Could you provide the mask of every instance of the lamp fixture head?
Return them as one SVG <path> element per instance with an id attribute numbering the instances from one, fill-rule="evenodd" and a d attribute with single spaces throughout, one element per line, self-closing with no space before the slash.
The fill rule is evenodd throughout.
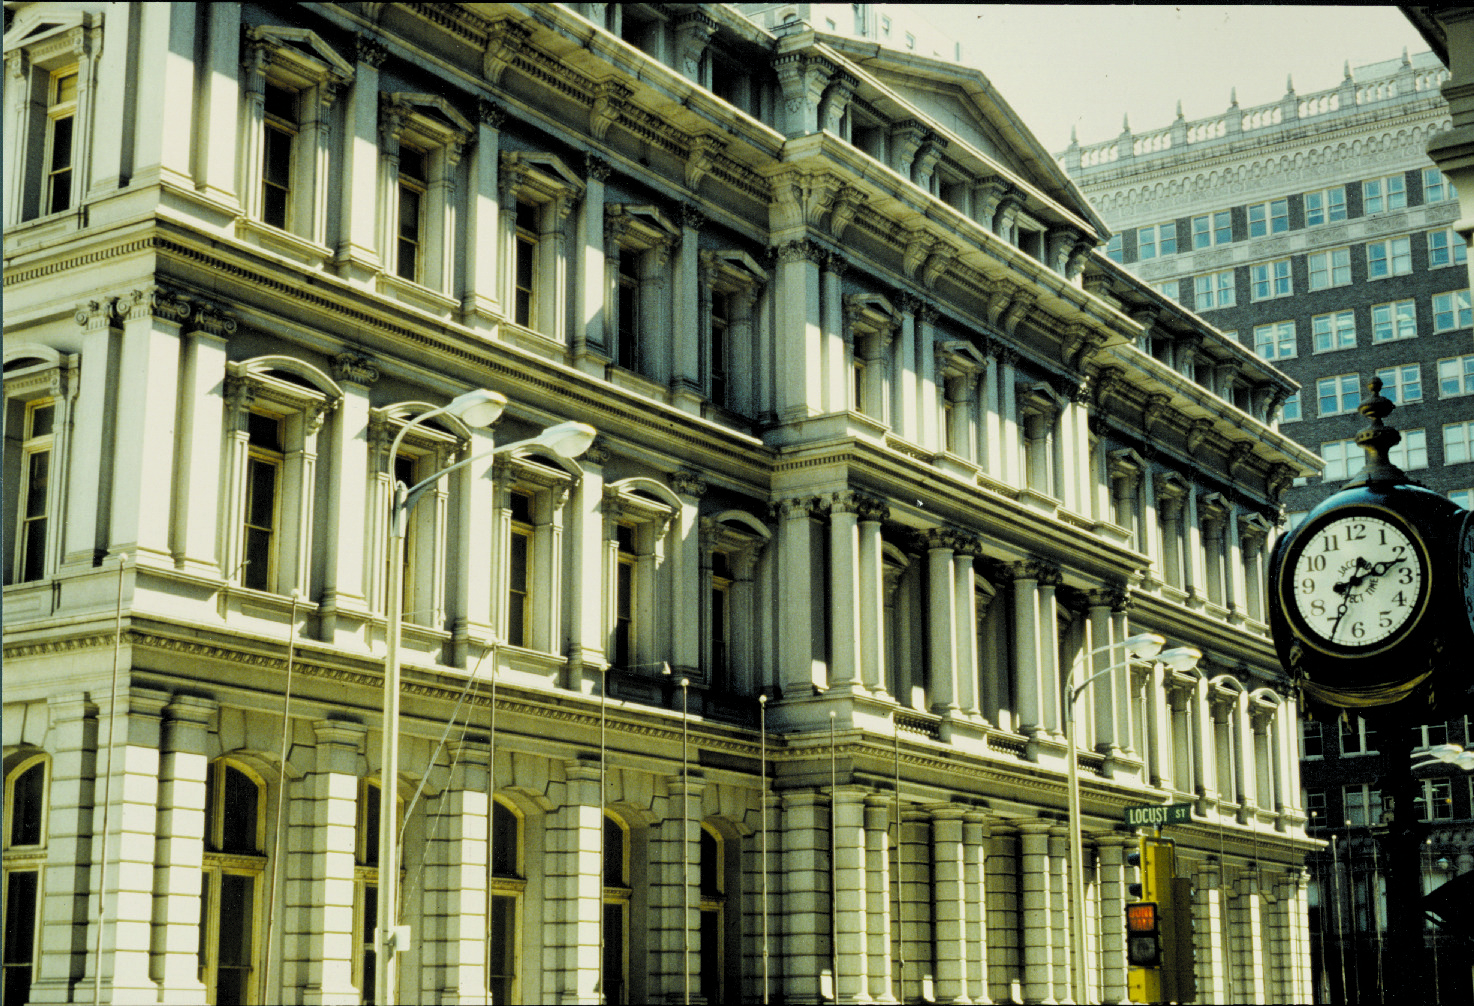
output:
<path id="1" fill-rule="evenodd" d="M 507 402 L 506 396 L 486 389 L 476 389 L 457 396 L 443 409 L 445 413 L 458 418 L 469 427 L 482 428 L 490 425 L 500 417 Z"/>
<path id="2" fill-rule="evenodd" d="M 1178 647 L 1160 653 L 1157 659 L 1166 666 L 1176 671 L 1185 672 L 1195 669 L 1203 655 L 1201 651 L 1192 647 Z"/>
<path id="3" fill-rule="evenodd" d="M 1159 653 L 1166 642 L 1165 638 L 1159 634 L 1147 632 L 1131 636 L 1124 641 L 1124 645 L 1127 651 L 1133 656 L 1146 660 L 1153 658 Z"/>
<path id="4" fill-rule="evenodd" d="M 548 427 L 533 439 L 532 443 L 544 448 L 561 458 L 569 460 L 579 457 L 589 448 L 597 434 L 596 430 L 587 424 L 569 421 Z"/>

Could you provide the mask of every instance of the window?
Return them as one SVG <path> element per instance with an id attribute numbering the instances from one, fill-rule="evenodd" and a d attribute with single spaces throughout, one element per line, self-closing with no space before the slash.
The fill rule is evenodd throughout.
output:
<path id="1" fill-rule="evenodd" d="M 391 207 L 381 240 L 389 289 L 424 300 L 424 289 L 448 298 L 454 260 L 455 177 L 461 152 L 475 129 L 445 98 L 436 95 L 395 92 L 381 95 L 380 132 L 384 176 L 389 180 Z"/>
<path id="2" fill-rule="evenodd" d="M 1368 279 L 1384 278 L 1389 276 L 1410 274 L 1412 270 L 1411 247 L 1411 237 L 1404 236 L 1367 244 L 1368 268 Z"/>
<path id="3" fill-rule="evenodd" d="M 1364 456 L 1361 448 L 1357 446 L 1354 440 L 1348 439 L 1322 443 L 1320 447 L 1320 454 L 1325 463 L 1322 479 L 1326 483 L 1345 480 L 1349 474 L 1349 467 L 1352 462 Z"/>
<path id="4" fill-rule="evenodd" d="M 7 1003 L 25 1003 L 29 1001 L 38 949 L 42 900 L 42 879 L 46 862 L 49 760 L 42 754 L 21 752 L 7 759 L 4 796 L 5 822 L 3 864 L 4 930 L 0 942 L 3 947 L 3 1000 Z"/>
<path id="5" fill-rule="evenodd" d="M 559 158 L 550 154 L 521 151 L 502 151 L 501 160 L 502 205 L 498 224 L 502 228 L 501 249 L 513 267 L 503 271 L 505 285 L 500 294 L 513 322 L 555 338 L 562 338 L 566 330 L 566 293 L 554 279 L 563 273 L 567 256 L 564 229 L 573 201 L 584 191 L 583 183 Z"/>
<path id="6" fill-rule="evenodd" d="M 1176 254 L 1176 222 L 1167 223 L 1139 228 L 1137 234 L 1138 260 L 1146 260 Z"/>
<path id="7" fill-rule="evenodd" d="M 630 867 L 629 832 L 624 823 L 612 814 L 606 812 L 603 825 L 603 947 L 602 978 L 604 1001 L 610 1004 L 629 1003 L 629 947 L 628 943 L 632 890 Z"/>
<path id="8" fill-rule="evenodd" d="M 669 317 L 661 314 L 669 281 L 668 268 L 669 250 L 680 237 L 680 230 L 655 206 L 611 204 L 606 208 L 606 256 L 615 269 L 613 288 L 615 329 L 614 363 L 663 383 L 668 377 L 669 360 L 656 343 L 660 334 L 669 331 Z"/>
<path id="9" fill-rule="evenodd" d="M 1323 731 L 1323 724 L 1319 721 L 1309 721 L 1300 721 L 1302 747 L 1301 752 L 1301 758 L 1323 758 L 1324 754 Z"/>
<path id="10" fill-rule="evenodd" d="M 1443 425 L 1443 439 L 1444 465 L 1467 462 L 1474 458 L 1471 448 L 1474 444 L 1474 420 L 1460 423 Z"/>
<path id="11" fill-rule="evenodd" d="M 1297 391 L 1286 399 L 1282 405 L 1281 416 L 1281 422 L 1292 422 L 1300 420 L 1302 416 L 1301 409 L 1300 392 Z"/>
<path id="12" fill-rule="evenodd" d="M 1321 417 L 1353 412 L 1360 402 L 1359 387 L 1359 374 L 1352 373 L 1324 378 L 1317 380 L 1318 414 Z"/>
<path id="13" fill-rule="evenodd" d="M 397 276 L 416 283 L 421 277 L 422 215 L 427 185 L 426 157 L 424 152 L 410 147 L 401 147 L 398 165 L 398 190 L 397 237 L 395 249 L 394 268 Z"/>
<path id="14" fill-rule="evenodd" d="M 1235 307 L 1234 273 L 1231 269 L 1220 272 L 1194 277 L 1195 295 L 1195 309 L 1199 311 L 1217 308 Z"/>
<path id="15" fill-rule="evenodd" d="M 1470 292 L 1468 289 L 1433 295 L 1434 332 L 1441 332 L 1470 327 L 1471 323 Z"/>
<path id="16" fill-rule="evenodd" d="M 607 594 L 611 603 L 606 652 L 614 667 L 646 677 L 658 675 L 668 654 L 669 633 L 660 631 L 656 597 L 660 595 L 660 577 L 672 574 L 663 562 L 667 535 L 681 507 L 679 499 L 665 486 L 648 479 L 632 478 L 606 487 L 604 505 L 610 565 L 606 569 Z"/>
<path id="17" fill-rule="evenodd" d="M 47 167 L 43 197 L 43 213 L 62 212 L 72 206 L 73 172 L 73 137 L 77 103 L 78 70 L 74 67 L 52 74 L 48 87 L 46 151 L 45 160 Z"/>
<path id="18" fill-rule="evenodd" d="M 1434 167 L 1422 168 L 1423 198 L 1424 203 L 1433 203 L 1457 199 L 1457 192 L 1451 181 L 1446 178 L 1438 168 Z"/>
<path id="19" fill-rule="evenodd" d="M 242 83 L 244 102 L 240 174 L 244 216 L 241 228 L 272 246 L 298 252 L 309 249 L 325 256 L 327 194 L 331 184 L 327 159 L 320 156 L 331 132 L 331 107 L 337 94 L 354 79 L 354 68 L 313 32 L 298 28 L 267 25 L 247 28 Z M 259 229 L 262 223 L 273 231 Z"/>
<path id="20" fill-rule="evenodd" d="M 1344 186 L 1337 186 L 1332 188 L 1305 194 L 1304 199 L 1307 226 L 1314 226 L 1347 220 L 1347 212 Z"/>
<path id="21" fill-rule="evenodd" d="M 1351 281 L 1350 257 L 1351 253 L 1350 248 L 1340 248 L 1311 254 L 1307 256 L 1309 288 L 1313 291 L 1348 285 Z"/>
<path id="22" fill-rule="evenodd" d="M 1346 825 L 1350 827 L 1367 827 L 1381 825 L 1383 811 L 1381 793 L 1378 788 L 1365 785 L 1343 787 L 1343 803 Z"/>
<path id="23" fill-rule="evenodd" d="M 1308 827 L 1312 828 L 1325 827 L 1327 820 L 1327 795 L 1324 789 L 1305 789 L 1304 794 L 1304 806 L 1309 820 Z"/>
<path id="24" fill-rule="evenodd" d="M 1209 214 L 1193 217 L 1191 221 L 1191 230 L 1194 249 L 1201 249 L 1217 245 L 1232 242 L 1231 217 L 1229 211 L 1219 211 Z"/>
<path id="25" fill-rule="evenodd" d="M 704 313 L 706 324 L 705 351 L 709 398 L 714 404 L 749 415 L 756 406 L 751 390 L 753 369 L 753 319 L 757 296 L 767 281 L 767 273 L 752 257 L 741 251 L 702 251 L 699 258 L 703 292 L 708 299 Z"/>
<path id="26" fill-rule="evenodd" d="M 1453 265 L 1464 265 L 1467 261 L 1467 245 L 1462 237 L 1450 228 L 1438 231 L 1432 231 L 1427 233 L 1428 249 L 1428 268 L 1432 269 Z"/>
<path id="27" fill-rule="evenodd" d="M 701 520 L 702 540 L 710 549 L 704 589 L 708 602 L 704 615 L 706 622 L 703 662 L 706 682 L 717 692 L 743 692 L 755 684 L 750 675 L 757 657 L 756 643 L 751 634 L 733 630 L 752 623 L 757 616 L 753 588 L 754 564 L 772 534 L 761 522 L 741 511 L 728 511 L 714 517 Z"/>
<path id="28" fill-rule="evenodd" d="M 1388 455 L 1390 462 L 1405 471 L 1423 468 L 1428 466 L 1426 439 L 1426 431 L 1422 429 L 1402 431 L 1402 440 L 1388 451 Z"/>
<path id="29" fill-rule="evenodd" d="M 1342 756 L 1364 755 L 1377 753 L 1376 740 L 1377 729 L 1360 716 L 1349 716 L 1338 721 L 1340 725 L 1340 741 Z"/>
<path id="30" fill-rule="evenodd" d="M 64 357 L 45 346 L 16 346 L 6 350 L 4 467 L 0 482 L 4 489 L 4 554 L 3 579 L 6 584 L 38 581 L 49 577 L 59 557 L 62 528 L 50 516 L 58 512 L 64 471 L 63 441 L 71 398 L 66 389 L 76 387 L 76 357 Z"/>
<path id="31" fill-rule="evenodd" d="M 496 526 L 503 529 L 491 582 L 506 585 L 491 616 L 500 638 L 509 644 L 546 653 L 558 650 L 562 567 L 557 551 L 562 531 L 565 504 L 573 478 L 556 460 L 522 455 L 498 462 Z"/>
<path id="32" fill-rule="evenodd" d="M 307 592 L 318 436 L 324 417 L 336 407 L 343 394 L 331 379 L 309 364 L 286 357 L 274 356 L 227 364 L 227 476 L 230 486 L 226 496 L 230 510 L 224 520 L 227 576 L 247 588 L 285 594 L 296 588 Z"/>
<path id="33" fill-rule="evenodd" d="M 1422 400 L 1421 369 L 1420 364 L 1411 364 L 1378 369 L 1374 374 L 1384 382 L 1382 394 L 1394 403 L 1403 404 Z"/>
<path id="34" fill-rule="evenodd" d="M 1314 316 L 1312 320 L 1312 329 L 1314 345 L 1314 352 L 1319 353 L 1351 348 L 1356 346 L 1356 329 L 1354 312 L 1348 310 Z"/>
<path id="35" fill-rule="evenodd" d="M 1105 254 L 1113 262 L 1120 263 L 1124 262 L 1122 238 L 1120 234 L 1112 234 L 1108 240 L 1105 247 Z"/>
<path id="36" fill-rule="evenodd" d="M 1376 343 L 1416 337 L 1417 332 L 1415 303 L 1411 299 L 1396 302 L 1377 305 L 1372 307 L 1373 340 Z"/>
<path id="37" fill-rule="evenodd" d="M 488 982 L 492 1003 L 511 1003 L 519 1001 L 518 966 L 521 955 L 521 903 L 526 887 L 524 867 L 522 832 L 523 819 L 508 805 L 497 799 L 493 805 L 491 844 L 492 877 L 490 899 Z"/>
<path id="38" fill-rule="evenodd" d="M 1170 300 L 1176 300 L 1180 292 L 1179 280 L 1170 280 L 1152 284 L 1151 288 L 1160 295 Z"/>
<path id="39" fill-rule="evenodd" d="M 1289 231 L 1288 202 L 1285 198 L 1248 206 L 1249 237 L 1254 238 Z"/>
<path id="40" fill-rule="evenodd" d="M 1452 792 L 1452 780 L 1448 778 L 1420 779 L 1421 795 L 1415 801 L 1420 804 L 1418 817 L 1423 821 L 1444 821 L 1453 819 Z"/>
<path id="41" fill-rule="evenodd" d="M 1272 360 L 1293 357 L 1297 355 L 1295 324 L 1292 320 L 1255 326 L 1253 330 L 1256 353 L 1266 359 Z"/>
<path id="42" fill-rule="evenodd" d="M 724 1002 L 725 955 L 725 916 L 727 900 L 727 873 L 725 859 L 725 842 L 708 824 L 701 828 L 699 852 L 700 906 L 699 953 L 699 992 L 704 1002 L 714 1004 Z"/>
<path id="43" fill-rule="evenodd" d="M 1252 299 L 1256 301 L 1285 296 L 1292 294 L 1291 265 L 1289 258 L 1255 265 L 1250 268 Z"/>
<path id="44" fill-rule="evenodd" d="M 1462 734 L 1456 734 L 1451 738 L 1450 726 L 1462 723 L 1460 719 L 1436 723 L 1416 725 L 1411 728 L 1414 738 L 1414 746 L 1424 748 L 1447 743 L 1452 739 L 1457 740 Z"/>
<path id="45" fill-rule="evenodd" d="M 525 646 L 529 635 L 530 596 L 529 555 L 533 533 L 531 518 L 532 499 L 527 493 L 514 491 L 510 495 L 511 524 L 508 555 L 508 612 L 506 642 L 514 646 Z"/>
<path id="46" fill-rule="evenodd" d="M 1366 216 L 1390 210 L 1405 208 L 1407 204 L 1406 198 L 1405 179 L 1400 174 L 1363 182 L 1363 211 Z"/>
<path id="47" fill-rule="evenodd" d="M 360 783 L 357 811 L 355 886 L 355 939 L 354 980 L 361 993 L 362 1002 L 368 1006 L 373 1003 L 376 990 L 376 944 L 378 877 L 382 789 L 377 783 L 365 780 Z"/>
<path id="48" fill-rule="evenodd" d="M 198 955 L 201 981 L 205 984 L 207 1004 L 257 1003 L 261 891 L 266 859 L 264 848 L 265 825 L 264 788 L 262 781 L 242 765 L 229 761 L 219 761 L 210 766 L 207 778 L 206 828 Z"/>
<path id="49" fill-rule="evenodd" d="M 1469 394 L 1474 394 L 1474 354 L 1438 360 L 1439 397 L 1448 397 Z"/>

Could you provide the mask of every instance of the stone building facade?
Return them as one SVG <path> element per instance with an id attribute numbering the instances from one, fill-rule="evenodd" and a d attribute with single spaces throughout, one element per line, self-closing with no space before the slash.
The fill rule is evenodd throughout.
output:
<path id="1" fill-rule="evenodd" d="M 1291 487 L 1284 495 L 1291 525 L 1362 468 L 1363 452 L 1352 440 L 1365 421 L 1354 412 L 1367 381 L 1380 376 L 1398 407 L 1392 419 L 1404 438 L 1392 456 L 1414 479 L 1470 508 L 1474 501 L 1474 341 L 1471 337 L 1466 238 L 1459 228 L 1461 194 L 1428 157 L 1450 127 L 1447 69 L 1431 52 L 1348 70 L 1338 88 L 1304 95 L 1290 88 L 1279 102 L 1192 121 L 1179 117 L 1172 125 L 1065 151 L 1061 161 L 1114 229 L 1109 252 L 1141 279 L 1196 311 L 1299 382 L 1300 391 L 1281 404 L 1280 429 L 1323 457 L 1324 471 Z M 1322 993 L 1337 1001 L 1372 995 L 1390 973 L 1381 954 L 1386 899 L 1371 832 L 1384 824 L 1379 778 L 1386 769 L 1372 725 L 1353 715 L 1350 720 L 1302 723 L 1302 773 L 1313 835 L 1336 844 L 1314 857 L 1312 926 Z M 1474 787 L 1458 767 L 1443 762 L 1421 769 L 1425 796 L 1417 812 L 1430 826 L 1425 891 L 1474 868 Z M 1442 943 L 1443 995 L 1469 999 L 1455 937 L 1433 934 Z M 1466 715 L 1417 728 L 1420 747 L 1474 740 Z"/>
<path id="2" fill-rule="evenodd" d="M 1264 622 L 1263 565 L 1285 488 L 1316 460 L 1273 426 L 1290 380 L 1100 255 L 1103 222 L 977 71 L 899 52 L 856 62 L 849 40 L 805 31 L 776 37 L 721 5 L 35 3 L 8 6 L 5 39 L 4 977 L 6 1002 L 351 1003 L 369 1001 L 383 950 L 375 937 L 381 785 L 400 798 L 399 1002 L 800 1001 L 1060 1002 L 1082 970 L 1093 1002 L 1125 999 L 1126 806 L 1190 801 L 1194 819 L 1172 833 L 1196 886 L 1200 1002 L 1305 1001 L 1308 985 L 1305 818 L 1295 754 L 1296 701 L 1280 680 Z M 397 778 L 380 774 L 390 494 L 466 458 L 413 511 L 404 561 L 404 662 Z M 1083 776 L 1085 943 L 1069 939 L 1067 758 Z M 599 435 L 581 459 L 489 451 L 573 419 Z M 1192 673 L 1126 661 L 1124 640 L 1147 630 L 1205 654 Z M 507 397 L 491 429 L 416 417 L 480 386 Z M 1065 749 L 1063 697 L 1084 669 L 1104 675 L 1081 698 L 1077 750 Z"/>

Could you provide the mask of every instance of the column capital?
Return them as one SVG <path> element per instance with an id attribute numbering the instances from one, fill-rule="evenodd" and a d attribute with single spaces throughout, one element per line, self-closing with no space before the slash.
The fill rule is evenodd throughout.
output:
<path id="1" fill-rule="evenodd" d="M 671 487 L 677 495 L 693 497 L 698 499 L 706 494 L 709 488 L 708 483 L 698 473 L 687 471 L 678 471 L 671 474 L 669 478 Z"/>
<path id="2" fill-rule="evenodd" d="M 379 379 L 380 371 L 367 355 L 350 352 L 344 352 L 333 358 L 332 365 L 333 376 L 339 382 L 350 382 L 362 385 L 370 385 Z"/>
<path id="3" fill-rule="evenodd" d="M 820 509 L 820 500 L 813 496 L 801 496 L 788 498 L 776 501 L 770 505 L 770 517 L 790 520 L 809 516 Z"/>

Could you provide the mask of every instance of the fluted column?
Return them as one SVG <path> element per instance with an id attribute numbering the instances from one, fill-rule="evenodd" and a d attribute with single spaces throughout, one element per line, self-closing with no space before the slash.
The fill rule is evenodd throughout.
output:
<path id="1" fill-rule="evenodd" d="M 921 538 L 928 554 L 928 621 L 930 630 L 929 675 L 931 709 L 946 716 L 958 710 L 957 665 L 957 636 L 956 613 L 953 601 L 953 562 L 956 533 L 949 529 L 936 528 L 924 533 Z"/>
<path id="2" fill-rule="evenodd" d="M 959 538 L 953 560 L 955 619 L 956 702 L 961 711 L 970 716 L 980 716 L 979 698 L 977 629 L 978 617 L 973 561 L 978 549 L 976 541 L 970 538 Z"/>
<path id="3" fill-rule="evenodd" d="M 830 630 L 829 681 L 831 688 L 853 689 L 859 676 L 858 634 L 860 625 L 859 586 L 859 535 L 857 527 L 858 513 L 861 502 L 853 492 L 827 494 L 823 499 L 829 515 L 830 548 L 829 619 Z"/>
<path id="4" fill-rule="evenodd" d="M 1040 677 L 1040 660 L 1038 652 L 1040 644 L 1038 581 L 1041 566 L 1034 562 L 1017 562 L 1012 564 L 1014 591 L 1015 688 L 1017 693 L 1013 698 L 1015 727 L 1025 734 L 1033 736 L 1044 729 L 1042 702 L 1043 684 Z"/>
<path id="5" fill-rule="evenodd" d="M 889 509 L 878 499 L 857 496 L 858 540 L 858 658 L 862 685 L 877 697 L 889 697 L 885 686 L 886 672 L 885 608 L 883 546 L 881 532 L 882 523 L 889 515 Z"/>
<path id="6" fill-rule="evenodd" d="M 815 658 L 812 607 L 816 600 L 812 582 L 812 512 L 818 503 L 812 497 L 783 499 L 776 507 L 778 522 L 778 585 L 780 620 L 779 651 L 779 680 L 784 693 L 799 697 L 810 695 L 814 687 L 824 687 L 827 683 L 823 664 Z"/>

